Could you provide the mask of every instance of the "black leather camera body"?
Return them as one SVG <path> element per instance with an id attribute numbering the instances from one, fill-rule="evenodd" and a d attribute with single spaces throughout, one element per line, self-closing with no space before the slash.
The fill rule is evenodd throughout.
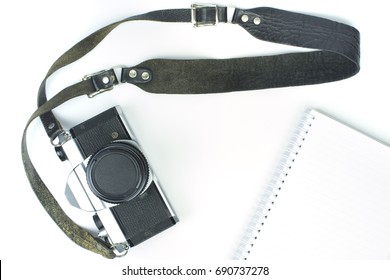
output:
<path id="1" fill-rule="evenodd" d="M 68 141 L 63 147 L 67 157 L 73 166 L 73 170 L 68 179 L 66 190 L 66 197 L 72 205 L 82 210 L 92 212 L 97 231 L 97 235 L 106 242 L 110 243 L 118 255 L 125 254 L 129 248 L 136 245 L 170 227 L 175 224 L 178 220 L 161 189 L 153 172 L 128 127 L 119 107 L 113 107 L 81 123 L 70 129 L 70 135 L 73 141 Z"/>

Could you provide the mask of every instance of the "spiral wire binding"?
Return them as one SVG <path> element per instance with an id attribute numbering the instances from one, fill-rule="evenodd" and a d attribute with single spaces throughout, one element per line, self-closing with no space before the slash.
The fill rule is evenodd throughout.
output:
<path id="1" fill-rule="evenodd" d="M 300 151 L 302 145 L 305 140 L 313 121 L 315 117 L 313 110 L 309 109 L 305 113 L 296 130 L 286 150 L 281 159 L 275 174 L 269 183 L 262 198 L 257 205 L 258 206 L 246 230 L 239 246 L 232 259 L 241 260 L 247 260 L 248 257 L 255 242 L 258 238 L 270 212 L 272 207 L 275 203 L 280 191 L 282 190 L 285 180 L 293 166 L 294 162 Z"/>

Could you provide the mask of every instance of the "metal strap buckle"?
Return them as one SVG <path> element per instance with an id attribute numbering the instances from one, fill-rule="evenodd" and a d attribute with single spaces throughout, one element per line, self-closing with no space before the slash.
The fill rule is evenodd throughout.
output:
<path id="1" fill-rule="evenodd" d="M 195 3 L 191 5 L 191 21 L 194 27 L 210 26 L 214 26 L 218 24 L 219 22 L 219 13 L 218 6 L 215 4 L 201 4 Z M 215 17 L 214 21 L 202 22 L 198 22 L 197 17 L 197 13 L 199 9 L 203 9 L 201 8 L 214 8 L 215 12 Z"/>
<path id="2" fill-rule="evenodd" d="M 83 80 L 87 80 L 91 79 L 96 91 L 92 93 L 91 93 L 87 95 L 91 98 L 103 92 L 108 91 L 113 89 L 114 85 L 118 85 L 118 80 L 114 69 L 108 69 L 110 70 L 105 70 L 95 73 L 87 75 L 83 78 Z"/>

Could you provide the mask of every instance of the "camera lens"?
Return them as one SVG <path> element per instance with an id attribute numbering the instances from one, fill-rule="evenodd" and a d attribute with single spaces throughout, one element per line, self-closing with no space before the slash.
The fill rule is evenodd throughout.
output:
<path id="1" fill-rule="evenodd" d="M 119 203 L 128 201 L 140 194 L 147 184 L 149 177 L 149 167 L 147 162 L 141 151 L 134 146 L 130 144 L 119 142 L 114 142 L 103 148 L 93 155 L 90 160 L 87 167 L 87 181 L 93 193 L 102 200 L 112 203 Z"/>

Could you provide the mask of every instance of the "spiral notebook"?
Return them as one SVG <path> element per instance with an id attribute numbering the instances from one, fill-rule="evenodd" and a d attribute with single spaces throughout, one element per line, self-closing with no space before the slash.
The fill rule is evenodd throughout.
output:
<path id="1" fill-rule="evenodd" d="M 390 259 L 390 147 L 383 144 L 315 110 L 308 110 L 305 115 L 281 163 L 274 180 L 269 184 L 267 192 L 261 201 L 235 257 L 237 259 L 259 260 L 264 259 Z"/>

